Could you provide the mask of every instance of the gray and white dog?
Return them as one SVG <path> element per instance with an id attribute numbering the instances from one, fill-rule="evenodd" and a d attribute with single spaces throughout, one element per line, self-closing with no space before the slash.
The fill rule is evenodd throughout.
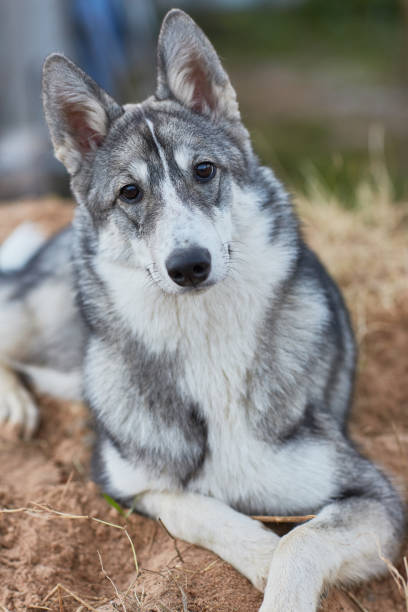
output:
<path id="1" fill-rule="evenodd" d="M 67 58 L 51 54 L 44 66 L 44 107 L 56 155 L 70 173 L 72 190 L 78 205 L 73 225 L 42 246 L 22 268 L 1 275 L 1 419 L 22 423 L 29 435 L 38 421 L 35 404 L 16 373 L 28 374 L 39 388 L 61 396 L 78 395 L 83 371 L 83 392 L 95 418 L 97 437 L 93 460 L 93 476 L 106 492 L 152 517 L 160 517 L 173 535 L 216 552 L 265 592 L 262 612 L 314 612 L 324 586 L 376 576 L 385 569 L 378 553 L 394 558 L 405 526 L 401 501 L 386 477 L 357 451 L 347 435 L 346 424 L 352 391 L 356 353 L 349 318 L 338 289 L 303 240 L 289 198 L 271 171 L 259 164 L 239 115 L 235 92 L 211 44 L 192 20 L 180 10 L 171 10 L 164 19 L 158 45 L 158 81 L 156 94 L 140 104 L 120 106 Z M 317 516 L 281 538 L 247 515 L 310 514 Z"/>

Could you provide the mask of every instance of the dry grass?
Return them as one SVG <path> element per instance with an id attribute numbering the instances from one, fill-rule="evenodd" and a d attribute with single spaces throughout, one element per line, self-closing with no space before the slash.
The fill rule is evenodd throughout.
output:
<path id="1" fill-rule="evenodd" d="M 178 546 L 177 541 L 167 529 L 160 518 L 158 522 L 175 546 L 177 561 L 176 566 L 170 563 L 159 571 L 155 571 L 144 568 L 139 568 L 135 547 L 127 529 L 126 520 L 131 515 L 121 515 L 125 524 L 121 525 L 92 516 L 75 514 L 58 510 L 47 505 L 31 501 L 26 507 L 12 508 L 0 508 L 0 515 L 17 516 L 23 514 L 45 520 L 93 521 L 108 528 L 122 531 L 129 541 L 132 558 L 135 570 L 134 578 L 125 590 L 118 588 L 114 581 L 105 570 L 101 554 L 98 549 L 97 553 L 102 574 L 111 584 L 113 593 L 112 598 L 98 598 L 94 605 L 63 584 L 56 583 L 38 605 L 30 605 L 28 609 L 37 610 L 55 610 L 51 606 L 58 604 L 59 612 L 64 612 L 64 605 L 71 604 L 75 602 L 80 605 L 75 612 L 98 612 L 120 610 L 124 612 L 152 612 L 154 607 L 158 610 L 163 610 L 169 612 L 178 612 L 178 608 L 170 608 L 160 599 L 149 597 L 140 585 L 138 580 L 142 573 L 152 573 L 167 583 L 171 587 L 175 587 L 179 594 L 183 612 L 188 612 L 188 596 L 179 581 L 192 572 L 185 563 Z M 205 567 L 193 570 L 204 574 L 218 562 L 215 560 Z M 0 605 L 0 611 L 11 612 Z"/>
<path id="2" fill-rule="evenodd" d="M 139 567 L 136 552 L 133 542 L 125 525 L 119 525 L 93 516 L 72 514 L 73 513 L 59 511 L 46 505 L 35 502 L 29 502 L 28 507 L 12 508 L 0 508 L 0 515 L 14 515 L 26 513 L 33 517 L 44 519 L 58 519 L 88 521 L 94 521 L 100 524 L 113 529 L 121 530 L 129 541 L 135 570 L 135 578 L 126 591 L 121 593 L 105 570 L 103 564 L 101 555 L 98 550 L 98 556 L 102 573 L 106 579 L 110 581 L 112 585 L 116 599 L 122 604 L 123 612 L 127 612 L 125 602 L 139 575 Z M 58 598 L 61 612 L 63 612 L 62 593 L 80 604 L 83 609 L 92 612 L 98 612 L 100 604 L 97 609 L 70 589 L 62 584 L 58 583 L 51 589 L 42 602 L 37 605 L 30 606 L 31 609 L 51 610 L 46 603 L 53 599 Z M 136 595 L 136 600 L 139 605 L 140 602 Z M 138 607 L 137 610 L 141 610 L 144 608 Z"/>
<path id="3" fill-rule="evenodd" d="M 367 328 L 367 318 L 370 313 L 382 309 L 391 309 L 402 295 L 407 294 L 408 284 L 408 202 L 394 202 L 393 191 L 384 161 L 380 155 L 372 159 L 372 173 L 356 186 L 357 204 L 352 210 L 348 210 L 332 193 L 328 193 L 318 176 L 310 174 L 309 179 L 308 197 L 299 194 L 295 199 L 307 240 L 324 260 L 325 264 L 340 285 L 350 308 L 359 342 L 363 341 Z"/>
<path id="4" fill-rule="evenodd" d="M 390 560 L 386 558 L 380 553 L 380 556 L 386 565 L 397 587 L 399 592 L 405 603 L 405 607 L 407 612 L 408 612 L 408 564 L 407 557 L 403 556 L 403 573 L 400 572 Z"/>

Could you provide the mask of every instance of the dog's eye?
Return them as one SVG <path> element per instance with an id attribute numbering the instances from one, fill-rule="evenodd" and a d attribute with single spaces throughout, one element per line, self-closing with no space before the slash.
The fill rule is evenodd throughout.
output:
<path id="1" fill-rule="evenodd" d="M 129 184 L 121 188 L 119 194 L 119 198 L 123 201 L 127 203 L 136 203 L 140 201 L 143 197 L 143 193 L 141 189 L 135 184 Z"/>
<path id="2" fill-rule="evenodd" d="M 213 163 L 209 162 L 200 162 L 199 164 L 195 165 L 194 170 L 195 176 L 197 180 L 201 182 L 205 182 L 211 180 L 215 176 L 216 172 L 216 167 Z"/>

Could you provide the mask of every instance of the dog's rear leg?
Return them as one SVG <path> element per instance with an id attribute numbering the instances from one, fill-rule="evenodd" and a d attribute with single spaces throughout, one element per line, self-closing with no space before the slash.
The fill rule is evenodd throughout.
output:
<path id="1" fill-rule="evenodd" d="M 12 284 L 7 281 L 2 284 L 0 296 L 0 432 L 7 435 L 18 434 L 26 439 L 32 436 L 38 424 L 38 410 L 35 402 L 29 391 L 25 388 L 19 375 L 13 370 L 12 363 L 21 361 L 25 354 L 32 332 L 32 323 L 23 303 L 18 301 L 10 301 L 8 297 L 13 288 Z"/>
<path id="2" fill-rule="evenodd" d="M 3 433 L 16 433 L 26 439 L 30 438 L 36 430 L 39 420 L 38 409 L 34 400 L 29 391 L 23 385 L 20 378 L 6 362 L 0 364 L 0 428 Z M 27 317 L 21 304 L 8 304 L 7 294 L 12 286 L 8 281 L 8 277 L 4 276 L 1 296 L 0 335 L 0 351 L 3 357 L 13 358 L 19 356 L 20 345 L 25 344 L 21 341 L 29 331 Z M 0 272 L 9 272 L 22 268 L 44 242 L 46 238 L 33 223 L 24 223 L 18 226 L 0 247 Z"/>
<path id="3" fill-rule="evenodd" d="M 193 493 L 148 492 L 142 495 L 136 502 L 137 509 L 155 518 L 160 518 L 171 534 L 175 537 L 211 550 L 233 566 L 244 575 L 260 590 L 264 590 L 273 553 L 279 541 L 279 537 L 260 523 L 236 511 L 216 499 Z"/>
<path id="4" fill-rule="evenodd" d="M 8 433 L 17 434 L 21 436 L 25 439 L 29 439 L 33 434 L 38 426 L 39 418 L 38 409 L 34 400 L 30 393 L 23 385 L 18 375 L 4 364 L 0 364 L 0 426 L 3 432 Z"/>
<path id="5" fill-rule="evenodd" d="M 370 489 L 361 495 L 353 494 L 343 500 L 329 504 L 313 520 L 296 528 L 280 540 L 270 566 L 270 571 L 261 612 L 314 612 L 318 608 L 321 592 L 326 586 L 334 584 L 345 584 L 376 576 L 386 571 L 386 566 L 380 555 L 393 560 L 399 548 L 403 529 L 403 517 L 400 503 L 395 493 L 382 475 L 374 473 Z"/>

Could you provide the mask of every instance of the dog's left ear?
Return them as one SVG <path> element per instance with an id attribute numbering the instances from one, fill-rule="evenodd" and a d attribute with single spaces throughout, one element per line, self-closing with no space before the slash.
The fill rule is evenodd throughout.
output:
<path id="1" fill-rule="evenodd" d="M 47 57 L 43 67 L 43 101 L 45 114 L 54 147 L 55 156 L 64 164 L 70 174 L 75 174 L 86 158 L 90 159 L 103 142 L 111 125 L 115 119 L 122 115 L 124 111 L 112 98 L 75 64 L 62 55 L 55 53 Z"/>
<path id="2" fill-rule="evenodd" d="M 239 120 L 240 116 L 235 92 L 214 48 L 202 31 L 188 15 L 179 9 L 173 9 L 167 13 L 162 25 L 158 45 L 158 81 L 156 95 L 157 99 L 165 99 L 173 97 L 195 112 L 208 115 L 213 118 L 222 117 L 232 120 Z"/>

